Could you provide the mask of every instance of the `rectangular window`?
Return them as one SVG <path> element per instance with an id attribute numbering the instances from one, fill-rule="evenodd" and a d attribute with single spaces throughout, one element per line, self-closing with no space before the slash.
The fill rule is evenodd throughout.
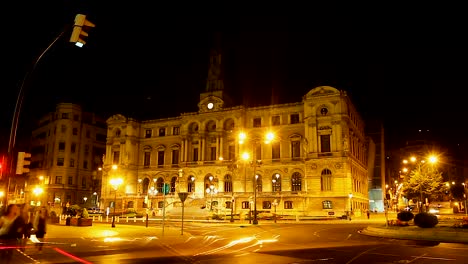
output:
<path id="1" fill-rule="evenodd" d="M 330 139 L 330 135 L 321 135 L 320 137 L 321 151 L 322 153 L 327 152 L 331 152 Z"/>
<path id="2" fill-rule="evenodd" d="M 172 164 L 175 165 L 179 164 L 179 150 L 177 149 L 173 150 L 172 151 Z"/>
<path id="3" fill-rule="evenodd" d="M 158 167 L 160 167 L 164 166 L 164 151 L 158 151 Z"/>
<path id="4" fill-rule="evenodd" d="M 114 151 L 113 154 L 113 164 L 119 164 L 120 158 L 120 151 Z"/>
<path id="5" fill-rule="evenodd" d="M 56 176 L 55 179 L 55 184 L 62 184 L 62 176 Z"/>
<path id="6" fill-rule="evenodd" d="M 65 142 L 59 142 L 58 148 L 59 152 L 61 152 L 65 151 Z"/>
<path id="7" fill-rule="evenodd" d="M 144 167 L 148 167 L 150 166 L 150 162 L 151 154 L 150 152 L 144 152 Z"/>
<path id="8" fill-rule="evenodd" d="M 230 201 L 226 201 L 225 204 L 225 208 L 228 209 L 232 209 L 232 202 Z"/>
<path id="9" fill-rule="evenodd" d="M 75 165 L 75 160 L 74 159 L 70 159 L 70 167 L 74 167 Z"/>
<path id="10" fill-rule="evenodd" d="M 261 160 L 262 158 L 262 148 L 261 144 L 256 144 L 255 147 L 255 159 L 257 160 Z"/>
<path id="11" fill-rule="evenodd" d="M 88 130 L 86 132 L 86 138 L 90 138 L 92 136 L 90 134 L 92 133 Z"/>
<path id="12" fill-rule="evenodd" d="M 84 161 L 83 164 L 83 169 L 88 169 L 88 161 Z"/>
<path id="13" fill-rule="evenodd" d="M 152 130 L 151 129 L 147 129 L 146 131 L 145 129 L 145 138 L 151 138 L 152 134 Z"/>
<path id="14" fill-rule="evenodd" d="M 87 155 L 89 154 L 89 149 L 90 151 L 89 145 L 85 145 L 84 154 Z"/>
<path id="15" fill-rule="evenodd" d="M 173 135 L 179 135 L 180 133 L 180 128 L 178 127 L 173 127 Z"/>
<path id="16" fill-rule="evenodd" d="M 73 128 L 73 133 L 72 131 L 73 135 L 77 135 L 78 133 L 78 128 Z"/>
<path id="17" fill-rule="evenodd" d="M 82 188 L 85 189 L 86 189 L 86 179 L 84 176 L 82 179 Z"/>
<path id="18" fill-rule="evenodd" d="M 216 147 L 210 147 L 210 161 L 215 161 L 216 159 Z"/>
<path id="19" fill-rule="evenodd" d="M 73 178 L 74 177 L 70 176 L 68 178 L 68 185 L 73 185 Z"/>
<path id="20" fill-rule="evenodd" d="M 280 158 L 280 144 L 279 142 L 275 142 L 273 143 L 272 144 L 272 160 L 279 160 Z"/>
<path id="21" fill-rule="evenodd" d="M 62 113 L 62 119 L 68 119 L 69 117 L 68 113 Z"/>
<path id="22" fill-rule="evenodd" d="M 57 166 L 64 166 L 64 158 L 57 158 Z"/>
<path id="23" fill-rule="evenodd" d="M 76 151 L 76 143 L 72 143 L 71 146 L 71 153 L 75 153 Z"/>
<path id="24" fill-rule="evenodd" d="M 160 128 L 159 130 L 159 134 L 160 138 L 161 136 L 165 136 L 165 133 L 166 129 L 164 128 Z"/>
<path id="25" fill-rule="evenodd" d="M 67 128 L 66 125 L 61 125 L 61 131 L 62 133 L 66 133 Z"/>
<path id="26" fill-rule="evenodd" d="M 276 126 L 280 125 L 280 116 L 273 116 L 272 119 L 272 126 Z"/>
<path id="27" fill-rule="evenodd" d="M 284 201 L 284 209 L 293 209 L 293 202 L 291 201 Z"/>
<path id="28" fill-rule="evenodd" d="M 193 160 L 194 162 L 198 161 L 198 148 L 194 148 L 193 151 Z"/>
<path id="29" fill-rule="evenodd" d="M 291 114 L 290 116 L 291 120 L 291 124 L 295 124 L 299 123 L 299 114 Z"/>
<path id="30" fill-rule="evenodd" d="M 250 208 L 249 204 L 250 205 L 249 201 L 242 201 L 242 209 L 249 209 Z"/>
<path id="31" fill-rule="evenodd" d="M 300 141 L 292 141 L 291 143 L 292 159 L 295 160 L 299 159 L 301 156 L 301 146 Z"/>
<path id="32" fill-rule="evenodd" d="M 271 209 L 271 202 L 269 201 L 263 201 L 262 205 L 263 207 L 263 209 Z"/>
<path id="33" fill-rule="evenodd" d="M 261 127 L 261 118 L 259 117 L 255 118 L 253 120 L 253 127 Z"/>
<path id="34" fill-rule="evenodd" d="M 79 115 L 74 115 L 74 121 L 79 121 Z"/>
<path id="35" fill-rule="evenodd" d="M 232 145 L 228 146 L 228 160 L 234 161 L 235 159 L 235 146 L 230 146 Z"/>

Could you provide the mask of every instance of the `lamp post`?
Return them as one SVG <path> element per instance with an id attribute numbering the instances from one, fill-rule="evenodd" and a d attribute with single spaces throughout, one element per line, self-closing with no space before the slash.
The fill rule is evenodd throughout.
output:
<path id="1" fill-rule="evenodd" d="M 96 196 L 95 203 L 95 207 L 98 207 L 99 209 L 99 199 L 98 194 L 99 193 L 95 192 L 92 194 Z"/>
<path id="2" fill-rule="evenodd" d="M 276 198 L 273 202 L 274 210 L 274 223 L 277 223 L 277 208 L 278 202 Z"/>
<path id="3" fill-rule="evenodd" d="M 115 218 L 116 204 L 117 192 L 118 188 L 123 182 L 124 181 L 120 178 L 115 178 L 110 180 L 110 184 L 111 184 L 114 190 L 114 205 L 113 212 L 112 223 L 111 227 L 114 228 L 115 228 Z"/>
<path id="4" fill-rule="evenodd" d="M 234 222 L 233 214 L 234 204 L 235 200 L 233 195 L 232 197 L 231 200 L 231 216 L 230 221 L 231 223 Z"/>
<path id="5" fill-rule="evenodd" d="M 253 156 L 252 160 L 253 164 L 254 186 L 254 202 L 253 200 L 254 205 L 254 209 L 253 224 L 256 225 L 258 224 L 257 213 L 257 203 L 256 199 L 257 197 L 258 181 L 258 177 L 259 177 L 256 173 L 256 169 L 259 157 L 257 157 L 257 151 L 256 146 L 257 148 L 258 140 L 256 139 L 252 139 L 252 150 Z M 265 136 L 265 143 L 268 144 L 273 140 L 275 136 L 272 132 L 268 132 Z M 239 144 L 243 144 L 246 139 L 247 139 L 247 135 L 245 133 L 241 132 L 239 135 Z M 242 154 L 244 160 L 248 160 L 249 158 L 249 154 L 247 153 Z"/>
<path id="6" fill-rule="evenodd" d="M 278 192 L 278 195 L 281 190 L 281 186 L 279 178 L 280 178 L 280 174 L 276 173 L 278 174 L 275 174 L 275 178 L 272 179 L 273 189 L 272 191 L 274 192 Z M 277 220 L 277 209 L 278 201 L 276 198 L 273 203 L 274 209 L 274 221 L 276 224 Z"/>
<path id="7" fill-rule="evenodd" d="M 213 211 L 213 195 L 217 193 L 217 190 L 213 184 L 212 183 L 209 187 L 209 188 L 206 189 L 206 193 L 209 194 L 210 194 L 210 211 Z"/>
<path id="8" fill-rule="evenodd" d="M 87 196 L 83 197 L 85 207 L 86 207 L 86 203 L 88 198 L 86 197 Z"/>
<path id="9" fill-rule="evenodd" d="M 158 193 L 158 191 L 153 185 L 149 190 L 148 192 L 151 197 L 151 209 L 154 215 L 154 198 Z"/>

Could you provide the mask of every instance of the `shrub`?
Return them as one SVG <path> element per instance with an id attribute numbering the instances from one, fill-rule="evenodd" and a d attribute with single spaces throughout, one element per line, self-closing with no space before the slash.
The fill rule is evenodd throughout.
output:
<path id="1" fill-rule="evenodd" d="M 414 222 L 418 227 L 425 228 L 431 228 L 437 225 L 438 223 L 438 221 L 437 216 L 428 213 L 422 212 L 423 213 L 418 213 L 414 218 Z"/>
<path id="2" fill-rule="evenodd" d="M 89 214 L 86 208 L 84 208 L 82 209 L 81 218 L 89 219 L 87 218 L 89 218 Z"/>
<path id="3" fill-rule="evenodd" d="M 401 221 L 407 222 L 413 220 L 414 216 L 414 214 L 412 212 L 408 211 L 402 211 L 397 214 L 397 219 Z"/>

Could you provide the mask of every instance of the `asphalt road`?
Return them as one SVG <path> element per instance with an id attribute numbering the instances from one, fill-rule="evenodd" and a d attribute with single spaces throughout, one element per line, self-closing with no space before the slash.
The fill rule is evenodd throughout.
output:
<path id="1" fill-rule="evenodd" d="M 118 224 L 116 228 L 112 228 L 107 224 L 96 224 L 91 227 L 79 227 L 51 226 L 47 241 L 41 254 L 36 251 L 33 243 L 29 243 L 24 253 L 15 250 L 15 263 L 211 263 L 222 264 L 240 263 L 244 264 L 256 263 L 394 263 L 468 263 L 468 245 L 462 244 L 390 239 L 368 236 L 359 233 L 370 224 L 349 222 L 332 224 L 314 223 L 299 223 L 293 224 L 279 223 L 275 224 L 270 222 L 255 226 L 246 224 L 229 224 L 185 223 L 182 235 L 180 223 L 166 223 L 163 235 L 162 226 L 151 226 L 147 228 L 141 225 Z"/>

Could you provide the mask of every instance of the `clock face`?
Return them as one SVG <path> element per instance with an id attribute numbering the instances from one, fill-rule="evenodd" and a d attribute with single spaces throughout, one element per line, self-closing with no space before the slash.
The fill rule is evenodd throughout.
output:
<path id="1" fill-rule="evenodd" d="M 210 109 L 212 109 L 214 106 L 214 104 L 210 102 L 210 103 L 207 104 L 207 108 Z"/>

